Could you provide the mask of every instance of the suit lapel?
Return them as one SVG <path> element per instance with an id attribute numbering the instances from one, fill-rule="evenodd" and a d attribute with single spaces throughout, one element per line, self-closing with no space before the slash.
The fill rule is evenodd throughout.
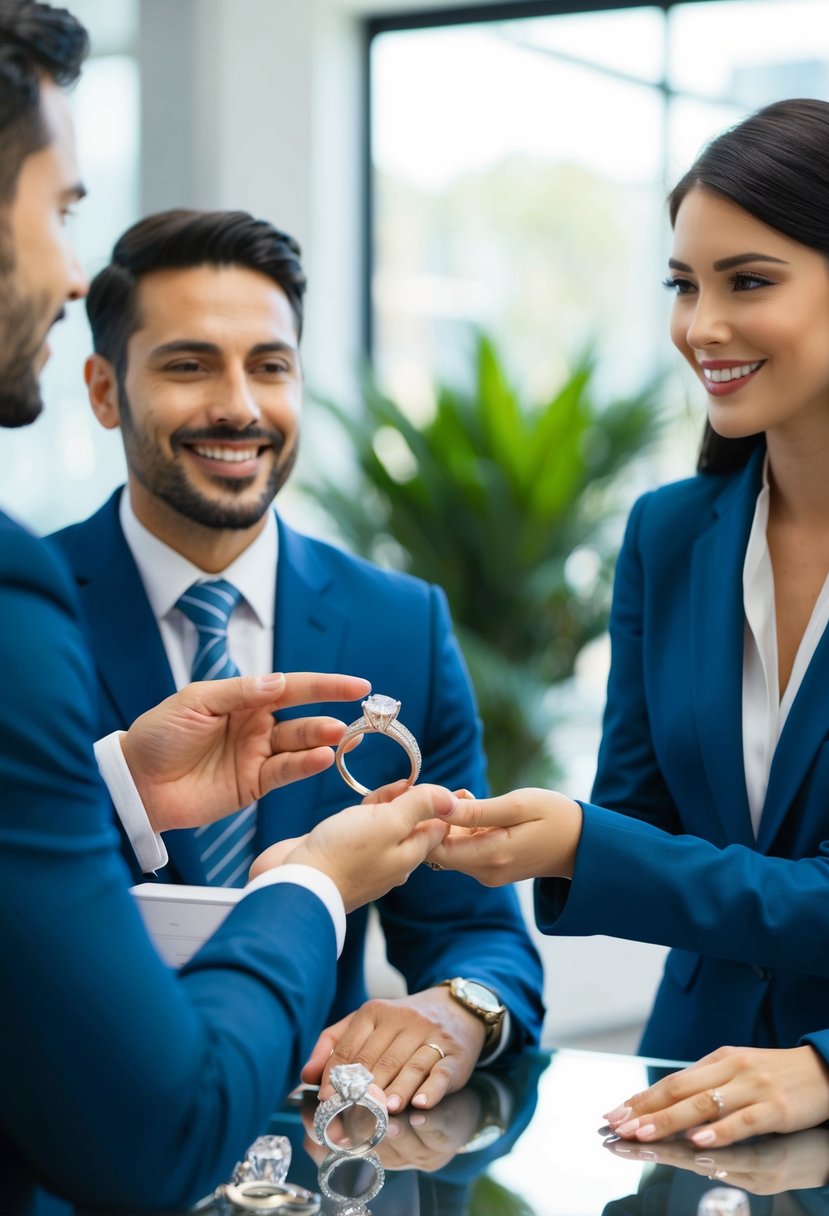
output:
<path id="1" fill-rule="evenodd" d="M 805 778 L 817 752 L 829 732 L 829 701 L 826 690 L 829 679 L 829 630 L 825 630 L 820 640 L 792 705 L 773 757 L 758 836 L 758 847 L 764 852 L 768 851 Z"/>
<path id="2" fill-rule="evenodd" d="M 742 577 L 744 558 L 758 491 L 761 458 L 753 457 L 743 474 L 731 479 L 714 505 L 715 522 L 696 542 L 692 558 L 692 643 L 695 716 L 705 770 L 713 800 L 729 841 L 755 847 L 745 783 L 742 734 L 742 683 L 744 628 Z"/>
<path id="3" fill-rule="evenodd" d="M 348 627 L 347 619 L 332 601 L 333 575 L 324 560 L 324 550 L 288 527 L 278 517 L 279 537 L 274 637 L 274 671 L 339 671 Z M 314 814 L 315 786 L 314 781 L 304 781 L 273 791 L 259 802 L 258 835 L 264 843 L 285 834 L 268 828 L 267 824 L 275 819 L 290 820 L 292 832 L 300 830 L 298 824 L 317 822 Z M 319 711 L 312 707 L 298 707 L 277 716 L 296 717 Z M 339 717 L 342 708 L 335 706 L 326 711 Z"/>

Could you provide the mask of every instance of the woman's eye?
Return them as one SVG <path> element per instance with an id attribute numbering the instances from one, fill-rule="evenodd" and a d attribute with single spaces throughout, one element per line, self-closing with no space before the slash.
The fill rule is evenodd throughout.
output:
<path id="1" fill-rule="evenodd" d="M 686 279 L 670 276 L 663 281 L 664 286 L 678 295 L 682 295 L 687 294 L 694 290 L 694 284 Z"/>
<path id="2" fill-rule="evenodd" d="M 731 278 L 730 281 L 735 291 L 750 291 L 758 288 L 773 285 L 770 280 L 758 274 L 743 271 L 735 273 Z"/>

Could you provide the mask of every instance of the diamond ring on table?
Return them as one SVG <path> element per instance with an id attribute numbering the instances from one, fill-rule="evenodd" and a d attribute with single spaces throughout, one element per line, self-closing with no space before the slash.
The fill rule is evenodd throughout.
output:
<path id="1" fill-rule="evenodd" d="M 356 1212 L 363 1210 L 365 1205 L 378 1194 L 384 1183 L 385 1171 L 377 1155 L 371 1152 L 359 1155 L 359 1159 L 372 1167 L 375 1173 L 367 1188 L 358 1195 L 348 1195 L 335 1188 L 332 1184 L 334 1171 L 347 1160 L 353 1161 L 355 1157 L 346 1157 L 340 1152 L 330 1152 L 320 1165 L 318 1173 L 318 1184 L 322 1195 L 328 1199 L 338 1203 L 338 1211 L 343 1211 L 346 1207 L 350 1210 Z"/>
<path id="2" fill-rule="evenodd" d="M 349 742 L 360 735 L 374 733 L 383 734 L 398 743 L 406 753 L 410 761 L 411 768 L 408 784 L 413 785 L 420 772 L 422 760 L 420 749 L 414 736 L 398 719 L 401 702 L 381 694 L 373 694 L 361 703 L 362 716 L 348 726 L 338 745 L 335 756 L 337 767 L 345 782 L 356 792 L 363 796 L 373 792 L 354 778 L 348 770 L 345 760 L 345 750 Z"/>
<path id="3" fill-rule="evenodd" d="M 330 1079 L 336 1093 L 318 1106 L 314 1118 L 314 1129 L 318 1142 L 325 1145 L 333 1152 L 343 1156 L 354 1156 L 364 1154 L 382 1139 L 388 1127 L 388 1115 L 384 1107 L 366 1092 L 374 1076 L 361 1064 L 341 1064 L 331 1068 Z M 360 1143 L 346 1147 L 332 1140 L 329 1135 L 329 1128 L 332 1121 L 350 1108 L 357 1106 L 365 1108 L 375 1118 L 375 1127 L 369 1137 Z"/>

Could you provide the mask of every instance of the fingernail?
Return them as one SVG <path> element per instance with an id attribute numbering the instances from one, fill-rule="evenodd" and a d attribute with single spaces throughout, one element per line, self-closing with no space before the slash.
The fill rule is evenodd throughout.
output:
<path id="1" fill-rule="evenodd" d="M 612 1111 L 602 1116 L 610 1125 L 620 1123 L 628 1119 L 631 1113 L 631 1106 L 623 1105 L 616 1108 Z"/>
<path id="2" fill-rule="evenodd" d="M 425 1115 L 412 1115 L 409 1121 L 411 1125 L 415 1127 L 419 1127 L 426 1123 L 427 1119 Z"/>
<path id="3" fill-rule="evenodd" d="M 397 1137 L 400 1133 L 400 1127 L 397 1120 L 390 1121 L 386 1132 L 386 1136 L 391 1139 Z"/>
<path id="4" fill-rule="evenodd" d="M 389 1096 L 388 1095 L 386 1104 L 389 1112 L 395 1112 L 400 1108 L 401 1102 L 400 1097 L 394 1094 L 393 1094 Z"/>
<path id="5" fill-rule="evenodd" d="M 690 1138 L 697 1146 L 705 1146 L 713 1144 L 716 1139 L 716 1134 L 713 1130 L 706 1128 L 694 1133 Z"/>
<path id="6" fill-rule="evenodd" d="M 285 676 L 281 673 L 271 673 L 257 677 L 257 687 L 264 691 L 272 690 L 282 685 L 285 681 Z"/>
<path id="7" fill-rule="evenodd" d="M 425 1106 L 428 1100 L 427 1095 L 419 1092 L 412 1100 L 412 1104 L 419 1106 Z"/>
<path id="8" fill-rule="evenodd" d="M 638 1155 L 641 1160 L 655 1161 L 657 1158 L 657 1154 L 650 1150 L 641 1150 Z"/>
<path id="9" fill-rule="evenodd" d="M 651 1123 L 640 1127 L 636 1134 L 638 1140 L 650 1140 L 656 1137 L 656 1129 L 655 1125 Z"/>
<path id="10" fill-rule="evenodd" d="M 637 1131 L 640 1122 L 637 1117 L 618 1126 L 615 1129 L 621 1136 L 630 1135 Z"/>
<path id="11" fill-rule="evenodd" d="M 614 1147 L 614 1152 L 625 1154 L 631 1154 L 632 1150 L 631 1146 L 622 1142 Z"/>

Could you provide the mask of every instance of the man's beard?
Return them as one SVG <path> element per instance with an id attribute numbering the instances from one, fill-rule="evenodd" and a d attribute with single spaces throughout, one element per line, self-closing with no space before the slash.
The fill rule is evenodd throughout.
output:
<path id="1" fill-rule="evenodd" d="M 28 425 L 37 418 L 43 407 L 35 361 L 42 343 L 37 339 L 40 318 L 44 315 L 45 304 L 23 297 L 14 285 L 13 276 L 15 261 L 7 228 L 0 221 L 0 427 L 15 427 Z"/>
<path id="2" fill-rule="evenodd" d="M 276 457 L 266 484 L 255 500 L 235 503 L 214 500 L 201 492 L 190 483 L 182 464 L 165 462 L 157 446 L 136 427 L 122 377 L 119 376 L 120 421 L 128 467 L 131 472 L 146 489 L 182 516 L 207 528 L 241 530 L 250 528 L 260 521 L 292 471 L 297 455 L 297 442 L 283 460 L 278 459 L 285 446 L 284 435 L 279 431 L 253 426 L 243 431 L 220 427 L 176 431 L 170 438 L 174 454 L 186 444 L 245 440 L 270 445 Z M 227 492 L 240 497 L 252 485 L 254 478 L 216 478 L 216 482 Z"/>

